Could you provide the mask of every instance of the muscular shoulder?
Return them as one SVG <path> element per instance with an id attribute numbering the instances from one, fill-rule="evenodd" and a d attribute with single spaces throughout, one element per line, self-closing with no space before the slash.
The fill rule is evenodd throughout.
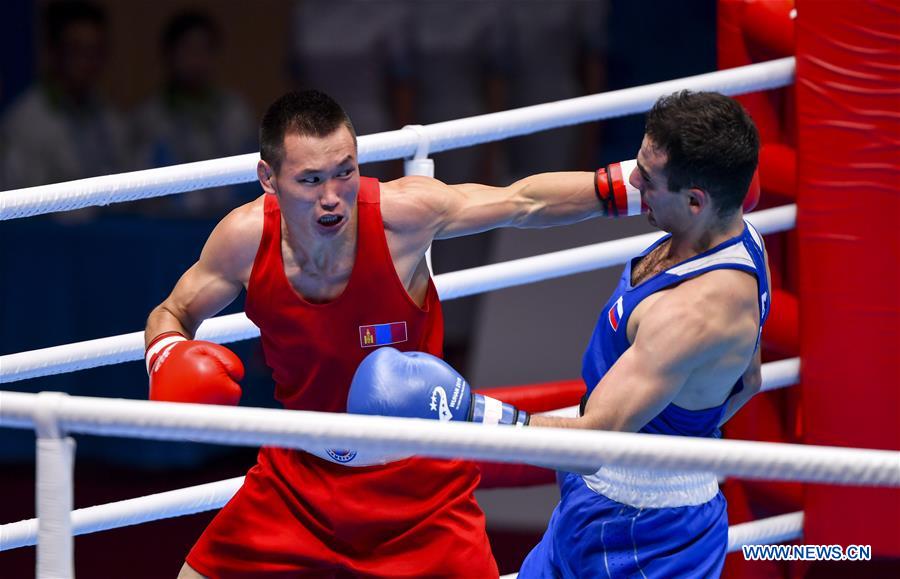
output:
<path id="1" fill-rule="evenodd" d="M 220 221 L 211 234 L 202 252 L 201 259 L 207 266 L 218 271 L 230 279 L 245 281 L 249 276 L 262 236 L 264 195 L 235 209 Z"/>
<path id="2" fill-rule="evenodd" d="M 382 217 L 386 228 L 394 232 L 424 231 L 433 228 L 447 211 L 450 200 L 450 191 L 448 186 L 437 179 L 421 176 L 409 176 L 381 184 L 381 203 Z"/>
<path id="3" fill-rule="evenodd" d="M 675 289 L 680 290 L 680 294 L 690 294 L 719 309 L 739 308 L 756 305 L 757 295 L 757 283 L 754 275 L 737 269 L 717 269 L 686 281 Z"/>
<path id="4" fill-rule="evenodd" d="M 672 289 L 667 296 L 668 306 L 676 309 L 684 314 L 713 322 L 720 318 L 733 319 L 738 315 L 757 311 L 757 282 L 753 275 L 736 269 L 721 269 L 712 271 L 688 280 Z"/>
<path id="5" fill-rule="evenodd" d="M 751 275 L 737 270 L 722 269 L 709 272 L 686 281 L 661 295 L 644 315 L 640 325 L 640 330 L 676 332 L 680 339 L 699 348 L 709 348 L 712 353 L 735 343 L 755 341 L 758 321 L 756 281 Z"/>

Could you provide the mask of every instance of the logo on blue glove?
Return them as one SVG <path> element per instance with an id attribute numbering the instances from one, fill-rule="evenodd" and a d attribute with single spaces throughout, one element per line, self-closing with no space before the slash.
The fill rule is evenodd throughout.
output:
<path id="1" fill-rule="evenodd" d="M 346 449 L 326 449 L 326 453 L 336 462 L 344 464 L 352 461 L 358 455 L 357 451 Z"/>
<path id="2" fill-rule="evenodd" d="M 447 395 L 445 390 L 440 386 L 436 386 L 431 392 L 430 410 L 438 412 L 438 417 L 440 421 L 449 421 L 453 418 L 449 408 Z"/>
<path id="3" fill-rule="evenodd" d="M 438 417 L 440 421 L 450 421 L 454 419 L 453 412 L 458 412 L 463 402 L 463 392 L 466 386 L 465 382 L 461 377 L 457 377 L 452 396 L 448 399 L 447 391 L 441 386 L 435 386 L 432 390 L 430 400 L 430 411 L 438 413 Z"/>

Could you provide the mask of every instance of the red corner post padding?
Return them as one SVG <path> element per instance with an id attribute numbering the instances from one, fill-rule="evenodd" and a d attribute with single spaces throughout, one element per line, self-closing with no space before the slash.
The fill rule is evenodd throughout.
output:
<path id="1" fill-rule="evenodd" d="M 871 0 L 864 2 L 798 0 L 796 89 L 799 137 L 798 156 L 798 230 L 800 246 L 800 281 L 799 294 L 803 400 L 806 440 L 809 444 L 900 450 L 900 242 L 900 165 L 898 161 L 900 78 L 900 8 L 895 0 Z M 812 544 L 871 545 L 874 557 L 900 557 L 900 489 L 808 485 L 806 493 L 804 542 Z"/>
<path id="2" fill-rule="evenodd" d="M 748 32 L 748 26 L 745 1 L 719 0 L 717 7 L 717 61 L 719 69 L 728 69 L 772 58 L 771 51 L 763 50 L 753 44 L 754 34 Z M 743 95 L 737 98 L 752 116 L 758 128 L 762 142 L 782 142 L 784 139 L 782 122 L 783 90 L 777 91 L 762 91 Z M 786 25 L 791 26 L 789 18 Z"/>
<path id="3" fill-rule="evenodd" d="M 764 143 L 760 149 L 759 160 L 759 173 L 761 181 L 765 184 L 766 191 L 770 194 L 776 194 L 785 198 L 791 202 L 796 202 L 796 152 L 794 147 L 778 143 Z"/>
<path id="4" fill-rule="evenodd" d="M 799 308 L 796 296 L 789 292 L 778 288 L 772 288 L 771 309 L 768 320 L 764 327 L 762 335 L 762 343 L 764 348 L 777 353 L 784 357 L 795 357 L 799 355 Z"/>
<path id="5" fill-rule="evenodd" d="M 742 11 L 742 30 L 748 46 L 757 61 L 767 60 L 794 55 L 794 27 L 790 14 L 794 6 L 794 0 L 745 0 L 737 3 Z"/>
<path id="6" fill-rule="evenodd" d="M 544 412 L 567 407 L 579 404 L 587 389 L 581 379 L 577 380 L 558 381 L 519 386 L 509 386 L 478 390 L 477 392 L 516 406 L 520 409 L 531 413 Z"/>
<path id="7" fill-rule="evenodd" d="M 569 380 L 521 386 L 513 386 L 485 389 L 478 392 L 514 405 L 521 409 L 532 413 L 541 412 L 577 405 L 587 390 L 582 380 Z M 513 487 L 531 486 L 552 483 L 555 479 L 554 471 L 529 465 L 508 463 L 478 462 L 481 472 L 480 488 Z"/>

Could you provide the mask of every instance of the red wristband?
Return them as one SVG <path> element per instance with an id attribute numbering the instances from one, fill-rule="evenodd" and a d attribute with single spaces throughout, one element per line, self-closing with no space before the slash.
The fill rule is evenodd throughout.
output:
<path id="1" fill-rule="evenodd" d="M 603 208 L 604 215 L 610 217 L 621 217 L 637 215 L 641 214 L 644 210 L 639 190 L 631 185 L 628 179 L 636 164 L 636 160 L 629 160 L 618 163 L 614 163 L 599 169 L 595 173 L 594 183 L 595 187 L 595 193 Z"/>
<path id="2" fill-rule="evenodd" d="M 148 374 L 150 373 L 158 357 L 169 347 L 180 341 L 186 341 L 187 337 L 177 331 L 166 331 L 154 337 L 148 345 L 145 354 L 145 362 Z"/>

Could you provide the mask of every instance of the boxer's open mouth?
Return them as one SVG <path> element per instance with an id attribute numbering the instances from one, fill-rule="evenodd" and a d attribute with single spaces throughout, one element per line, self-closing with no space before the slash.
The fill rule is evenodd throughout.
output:
<path id="1" fill-rule="evenodd" d="M 340 223 L 343 217 L 339 215 L 328 214 L 323 216 L 318 219 L 318 223 L 326 227 L 331 227 L 336 225 Z"/>

